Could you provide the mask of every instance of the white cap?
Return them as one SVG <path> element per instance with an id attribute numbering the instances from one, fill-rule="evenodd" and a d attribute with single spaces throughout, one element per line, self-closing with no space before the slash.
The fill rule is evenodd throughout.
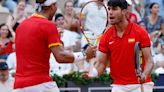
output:
<path id="1" fill-rule="evenodd" d="M 132 5 L 132 1 L 130 0 L 126 0 L 129 5 Z"/>
<path id="2" fill-rule="evenodd" d="M 44 6 L 49 6 L 54 3 L 56 3 L 57 0 L 46 0 L 43 5 Z"/>
<path id="3" fill-rule="evenodd" d="M 49 6 L 57 2 L 57 0 L 47 0 L 42 4 L 40 4 L 36 3 L 36 7 L 38 10 L 39 13 L 42 9 L 42 6 Z"/>
<path id="4" fill-rule="evenodd" d="M 134 4 L 132 2 L 132 0 L 126 0 L 129 5 L 130 5 Z M 135 0 L 133 1 L 137 4 L 139 4 L 139 0 Z"/>

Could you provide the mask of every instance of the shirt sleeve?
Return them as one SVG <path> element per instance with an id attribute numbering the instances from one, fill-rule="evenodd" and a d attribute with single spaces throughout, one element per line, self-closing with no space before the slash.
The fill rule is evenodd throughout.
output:
<path id="1" fill-rule="evenodd" d="M 152 46 L 151 45 L 150 37 L 149 36 L 146 30 L 142 28 L 140 34 L 140 42 L 141 48 L 148 47 Z"/>
<path id="2" fill-rule="evenodd" d="M 106 37 L 107 39 L 107 34 L 105 34 L 101 37 L 100 42 L 98 47 L 99 51 L 100 51 L 104 53 L 109 53 L 108 45 L 107 42 L 108 44 Z"/>
<path id="3" fill-rule="evenodd" d="M 52 24 L 48 27 L 50 28 L 46 28 L 50 30 L 47 31 L 48 37 L 48 46 L 49 48 L 53 46 L 61 46 L 62 44 L 61 39 L 60 41 L 60 36 L 59 36 L 57 28 L 55 24 Z"/>

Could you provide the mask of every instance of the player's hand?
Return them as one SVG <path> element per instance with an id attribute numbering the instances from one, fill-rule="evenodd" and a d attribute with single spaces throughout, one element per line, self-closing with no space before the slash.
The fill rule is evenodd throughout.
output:
<path id="1" fill-rule="evenodd" d="M 92 71 L 88 72 L 83 72 L 82 76 L 84 79 L 95 78 L 93 77 L 98 77 L 98 72 L 96 68 L 93 68 Z"/>
<path id="2" fill-rule="evenodd" d="M 90 72 L 84 72 L 83 71 L 82 76 L 84 79 L 89 79 L 90 78 L 89 73 Z"/>
<path id="3" fill-rule="evenodd" d="M 143 73 L 142 74 L 139 80 L 141 84 L 145 83 L 147 78 L 147 75 Z"/>
<path id="4" fill-rule="evenodd" d="M 88 46 L 85 52 L 86 54 L 86 58 L 89 59 L 90 59 L 96 56 L 96 52 L 97 48 L 96 46 Z"/>

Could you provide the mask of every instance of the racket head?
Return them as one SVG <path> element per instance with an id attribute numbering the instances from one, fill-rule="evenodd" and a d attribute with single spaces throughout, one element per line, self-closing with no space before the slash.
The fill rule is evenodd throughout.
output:
<path id="1" fill-rule="evenodd" d="M 142 66 L 141 63 L 142 65 L 141 60 L 142 59 L 141 56 L 142 51 L 141 53 L 140 43 L 138 42 L 135 43 L 134 52 L 134 59 L 135 69 L 138 77 L 141 77 L 142 73 Z"/>
<path id="2" fill-rule="evenodd" d="M 81 32 L 84 36 L 87 41 L 87 42 L 89 45 L 93 45 L 97 44 L 99 40 L 101 37 L 101 36 L 108 25 L 108 11 L 104 3 L 99 1 L 90 1 L 83 5 L 83 7 L 81 8 L 79 20 L 80 20 L 80 30 Z M 99 3 L 97 4 L 101 5 L 101 10 L 105 12 L 105 14 L 103 14 L 104 18 L 106 18 L 103 22 L 102 20 L 100 24 L 97 23 L 99 22 L 95 22 L 98 24 L 95 24 L 91 27 L 94 28 L 95 26 L 101 29 L 98 29 L 98 31 L 96 30 L 91 30 L 91 28 L 87 28 L 86 26 L 87 26 L 85 23 L 85 19 L 87 19 L 87 16 L 90 16 L 86 14 L 87 9 L 92 7 L 94 3 Z M 92 21 L 94 21 L 97 19 L 91 18 L 90 21 L 94 20 Z M 100 15 L 96 15 L 94 16 L 98 16 Z M 100 16 L 102 15 L 101 13 Z M 91 10 L 90 12 L 92 12 Z"/>

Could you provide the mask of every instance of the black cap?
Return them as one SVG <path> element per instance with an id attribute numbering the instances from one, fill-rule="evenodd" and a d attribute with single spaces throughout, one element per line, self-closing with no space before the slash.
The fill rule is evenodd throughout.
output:
<path id="1" fill-rule="evenodd" d="M 6 62 L 0 62 L 0 70 L 8 70 L 8 66 Z"/>

